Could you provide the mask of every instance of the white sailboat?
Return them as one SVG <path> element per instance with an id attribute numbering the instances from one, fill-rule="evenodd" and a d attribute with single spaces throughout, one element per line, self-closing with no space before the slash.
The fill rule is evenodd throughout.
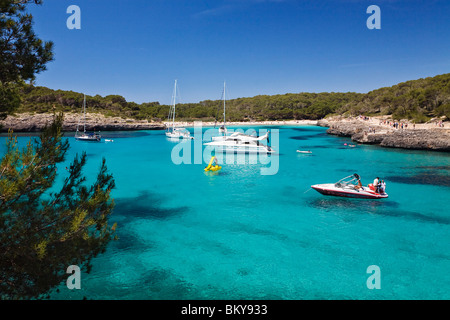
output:
<path id="1" fill-rule="evenodd" d="M 79 122 L 77 125 L 77 129 L 75 135 L 75 139 L 79 141 L 96 142 L 100 142 L 101 140 L 101 136 L 94 131 L 92 132 L 87 132 L 86 129 L 86 96 L 84 95 L 83 105 L 84 115 L 83 133 L 80 133 L 79 128 Z"/>
<path id="2" fill-rule="evenodd" d="M 223 124 L 219 129 L 219 133 L 221 133 L 221 135 L 213 137 L 212 136 L 212 141 L 221 141 L 225 139 L 228 131 L 226 127 L 226 84 L 224 81 L 223 94 L 222 96 L 223 100 Z"/>
<path id="3" fill-rule="evenodd" d="M 226 98 L 225 94 L 226 90 L 226 84 L 224 81 L 223 98 L 223 111 L 224 121 L 223 126 L 219 127 L 219 132 L 222 135 L 212 137 L 212 141 L 204 144 L 205 146 L 209 146 L 214 147 L 216 152 L 250 153 L 274 153 L 276 150 L 265 144 L 261 142 L 265 140 L 269 141 L 269 131 L 264 135 L 259 137 L 254 135 L 248 135 L 240 132 L 236 132 L 229 134 L 226 127 Z"/>
<path id="4" fill-rule="evenodd" d="M 226 124 L 226 84 L 224 80 L 223 97 L 223 116 L 224 120 L 223 124 L 219 129 L 219 133 L 223 133 L 224 135 L 227 133 Z"/>
<path id="5" fill-rule="evenodd" d="M 173 93 L 172 100 L 172 104 L 171 108 L 169 112 L 168 121 L 172 120 L 172 126 L 167 128 L 166 132 L 166 136 L 169 138 L 174 138 L 179 139 L 177 138 L 188 139 L 193 139 L 193 137 L 191 136 L 189 131 L 184 128 L 176 128 L 175 125 L 175 118 L 176 104 L 177 84 L 177 80 L 175 80 L 174 90 Z"/>

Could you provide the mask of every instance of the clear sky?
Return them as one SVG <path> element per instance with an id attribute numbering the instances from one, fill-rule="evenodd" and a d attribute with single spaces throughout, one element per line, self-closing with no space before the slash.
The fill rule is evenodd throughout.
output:
<path id="1" fill-rule="evenodd" d="M 223 82 L 227 81 L 227 98 L 251 97 L 256 95 L 307 92 L 365 92 L 406 81 L 450 72 L 450 1 L 379 0 L 183 0 L 45 0 L 42 6 L 29 5 L 29 10 L 34 16 L 36 32 L 40 38 L 55 42 L 55 60 L 48 64 L 48 70 L 37 76 L 36 84 L 54 89 L 72 90 L 90 95 L 118 94 L 138 103 L 157 101 L 164 104 L 170 104 L 174 81 L 178 78 L 180 103 L 221 99 Z M 70 15 L 66 11 L 70 5 L 78 5 L 81 10 L 81 30 L 69 30 L 65 24 Z M 381 29 L 368 30 L 366 23 L 371 14 L 366 13 L 368 6 L 374 4 L 381 8 Z"/>

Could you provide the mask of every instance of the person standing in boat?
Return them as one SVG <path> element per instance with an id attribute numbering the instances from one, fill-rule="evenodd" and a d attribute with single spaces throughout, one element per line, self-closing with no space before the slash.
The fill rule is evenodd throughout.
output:
<path id="1" fill-rule="evenodd" d="M 379 177 L 377 177 L 374 179 L 373 186 L 374 187 L 376 192 L 379 193 Z"/>
<path id="2" fill-rule="evenodd" d="M 384 180 L 381 180 L 380 187 L 379 189 L 381 194 L 384 194 L 386 189 L 386 184 Z"/>

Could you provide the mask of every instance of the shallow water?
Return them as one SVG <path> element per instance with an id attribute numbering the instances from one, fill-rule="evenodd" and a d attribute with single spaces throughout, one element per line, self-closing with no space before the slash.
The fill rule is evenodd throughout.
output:
<path id="1" fill-rule="evenodd" d="M 311 126 L 271 128 L 279 131 L 279 168 L 275 175 L 260 175 L 264 164 L 223 164 L 223 169 L 215 174 L 203 172 L 206 163 L 177 165 L 172 162 L 171 153 L 176 144 L 166 139 L 163 131 L 103 133 L 105 137 L 115 141 L 104 143 L 82 143 L 70 138 L 71 147 L 65 163 L 60 165 L 61 179 L 67 165 L 76 153 L 87 152 L 88 162 L 84 172 L 87 177 L 95 175 L 104 156 L 118 186 L 112 193 L 117 205 L 110 219 L 118 224 L 119 240 L 111 243 L 106 253 L 95 258 L 91 273 L 82 275 L 81 290 L 69 290 L 63 284 L 51 299 L 228 299 L 450 299 L 450 212 L 448 205 L 450 186 L 450 154 L 392 149 L 363 145 L 350 148 L 344 144 L 354 143 L 349 139 L 327 135 L 324 128 Z M 357 171 L 365 186 L 377 176 L 386 181 L 389 198 L 381 200 L 348 199 L 324 196 L 309 188 L 312 184 L 334 182 Z M 371 265 L 379 266 L 381 273 L 381 289 L 368 289 L 366 282 L 369 276 L 366 269 Z M 297 153 L 296 149 L 311 150 L 312 154 Z M 25 143 L 28 138 L 20 137 L 20 142 Z"/>

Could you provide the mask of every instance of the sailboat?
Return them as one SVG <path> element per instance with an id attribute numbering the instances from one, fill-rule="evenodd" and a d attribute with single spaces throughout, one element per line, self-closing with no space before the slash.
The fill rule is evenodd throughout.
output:
<path id="1" fill-rule="evenodd" d="M 75 139 L 79 141 L 96 142 L 100 142 L 101 140 L 101 136 L 94 131 L 92 132 L 87 132 L 86 129 L 86 96 L 84 95 L 83 107 L 84 111 L 84 116 L 83 133 L 80 133 L 79 128 L 79 122 L 77 125 L 77 129 L 75 135 Z"/>
<path id="2" fill-rule="evenodd" d="M 168 121 L 172 120 L 172 126 L 167 128 L 166 135 L 167 137 L 172 138 L 193 139 L 193 137 L 191 136 L 189 131 L 184 128 L 176 128 L 175 125 L 175 118 L 176 104 L 177 84 L 177 80 L 175 80 L 174 90 L 173 93 L 172 100 L 172 104 L 169 112 Z"/>
<path id="3" fill-rule="evenodd" d="M 226 125 L 226 84 L 224 80 L 223 97 L 223 113 L 224 121 L 223 125 L 219 128 L 219 133 L 227 134 L 225 133 L 227 132 Z"/>
<path id="4" fill-rule="evenodd" d="M 223 96 L 223 124 L 219 129 L 219 133 L 221 133 L 221 135 L 214 137 L 212 137 L 212 140 L 215 141 L 221 141 L 226 139 L 227 130 L 226 125 L 226 82 L 224 81 L 223 93 L 222 98 Z"/>
<path id="5" fill-rule="evenodd" d="M 261 142 L 265 140 L 269 141 L 269 132 L 262 136 L 248 135 L 243 133 L 237 132 L 227 135 L 226 122 L 226 96 L 225 98 L 226 85 L 224 81 L 223 98 L 223 111 L 224 121 L 223 125 L 219 128 L 219 132 L 222 135 L 212 137 L 212 141 L 204 144 L 206 146 L 214 147 L 217 152 L 223 152 L 244 153 L 248 154 L 253 153 L 262 154 L 275 153 L 276 151 L 268 145 Z"/>

